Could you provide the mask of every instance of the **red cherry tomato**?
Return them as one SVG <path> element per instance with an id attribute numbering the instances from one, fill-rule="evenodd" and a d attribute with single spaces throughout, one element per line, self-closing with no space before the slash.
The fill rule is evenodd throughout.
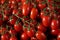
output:
<path id="1" fill-rule="evenodd" d="M 34 32 L 35 33 L 33 28 L 30 28 L 30 30 L 27 30 L 27 35 L 30 37 L 34 36 Z"/>
<path id="2" fill-rule="evenodd" d="M 21 38 L 23 40 L 27 40 L 28 38 L 28 37 L 27 33 L 22 33 Z"/>
<path id="3" fill-rule="evenodd" d="M 11 4 L 15 4 L 16 1 L 14 0 L 9 0 L 10 5 Z"/>
<path id="4" fill-rule="evenodd" d="M 21 2 L 21 0 L 16 0 L 17 2 Z"/>
<path id="5" fill-rule="evenodd" d="M 60 32 L 57 37 L 57 40 L 60 40 Z"/>
<path id="6" fill-rule="evenodd" d="M 44 18 L 43 17 L 45 13 L 42 11 L 40 13 L 40 18 Z"/>
<path id="7" fill-rule="evenodd" d="M 10 18 L 6 15 L 4 15 L 4 20 L 8 20 Z"/>
<path id="8" fill-rule="evenodd" d="M 31 37 L 31 40 L 37 40 L 37 38 L 33 37 Z"/>
<path id="9" fill-rule="evenodd" d="M 39 24 L 37 27 L 38 30 L 44 32 L 46 32 L 46 29 L 43 24 Z"/>
<path id="10" fill-rule="evenodd" d="M 59 25 L 59 23 L 58 19 L 53 19 L 51 23 L 51 29 L 58 29 Z"/>
<path id="11" fill-rule="evenodd" d="M 5 33 L 7 34 L 5 34 L 1 36 L 1 40 L 9 40 L 9 34 Z"/>
<path id="12" fill-rule="evenodd" d="M 59 30 L 57 29 L 55 30 L 51 30 L 51 34 L 57 36 L 59 32 Z"/>
<path id="13" fill-rule="evenodd" d="M 39 40 L 46 40 L 46 36 L 43 32 L 39 31 L 37 32 L 36 33 L 36 38 Z"/>
<path id="14" fill-rule="evenodd" d="M 19 40 L 14 36 L 9 39 L 11 40 Z"/>
<path id="15" fill-rule="evenodd" d="M 36 18 L 38 14 L 38 10 L 36 8 L 32 8 L 30 16 L 31 19 L 36 19 Z"/>
<path id="16" fill-rule="evenodd" d="M 16 10 L 15 8 L 12 13 L 12 14 L 16 15 L 18 12 L 17 8 Z"/>
<path id="17" fill-rule="evenodd" d="M 1 4 L 4 4 L 5 0 L 1 0 Z"/>
<path id="18" fill-rule="evenodd" d="M 14 29 L 18 32 L 20 32 L 22 30 L 22 26 L 21 23 L 17 23 L 19 24 L 14 24 Z"/>
<path id="19" fill-rule="evenodd" d="M 50 26 L 50 22 L 51 22 L 50 16 L 46 15 L 48 16 L 44 16 L 42 19 L 42 22 L 45 27 L 46 27 Z"/>
<path id="20" fill-rule="evenodd" d="M 38 5 L 39 9 L 44 9 L 46 6 L 46 4 L 41 4 L 39 3 Z"/>
<path id="21" fill-rule="evenodd" d="M 28 4 L 24 4 L 22 7 L 22 13 L 25 17 L 26 16 L 29 14 L 30 10 L 30 6 Z"/>
<path id="22" fill-rule="evenodd" d="M 21 1 L 23 5 L 26 1 L 27 0 L 21 0 Z"/>
<path id="23" fill-rule="evenodd" d="M 12 29 L 10 29 L 9 32 L 11 34 L 16 35 L 16 31 Z"/>
<path id="24" fill-rule="evenodd" d="M 15 19 L 10 19 L 9 22 L 10 24 L 14 25 L 16 21 Z"/>

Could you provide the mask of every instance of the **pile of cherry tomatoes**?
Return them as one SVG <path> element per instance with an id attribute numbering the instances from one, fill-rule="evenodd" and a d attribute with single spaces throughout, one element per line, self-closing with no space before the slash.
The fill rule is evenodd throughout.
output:
<path id="1" fill-rule="evenodd" d="M 60 0 L 0 0 L 0 40 L 60 40 Z"/>

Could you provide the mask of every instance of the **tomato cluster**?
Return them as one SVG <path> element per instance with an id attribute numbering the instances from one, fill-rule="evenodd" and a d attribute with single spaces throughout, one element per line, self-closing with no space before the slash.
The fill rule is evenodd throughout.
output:
<path id="1" fill-rule="evenodd" d="M 0 40 L 60 40 L 60 1 L 58 0 L 0 0 Z"/>

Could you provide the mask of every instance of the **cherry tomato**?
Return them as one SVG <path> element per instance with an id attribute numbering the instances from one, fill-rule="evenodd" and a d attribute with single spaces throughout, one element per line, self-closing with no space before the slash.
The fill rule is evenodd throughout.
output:
<path id="1" fill-rule="evenodd" d="M 11 34 L 16 35 L 16 31 L 14 29 L 10 29 L 9 32 Z"/>
<path id="2" fill-rule="evenodd" d="M 27 40 L 28 38 L 28 37 L 27 33 L 22 33 L 21 38 L 23 40 Z"/>
<path id="3" fill-rule="evenodd" d="M 40 18 L 44 18 L 43 17 L 45 13 L 42 11 L 40 13 Z"/>
<path id="4" fill-rule="evenodd" d="M 9 22 L 10 24 L 14 25 L 16 21 L 15 19 L 10 19 Z"/>
<path id="5" fill-rule="evenodd" d="M 46 32 L 46 29 L 43 24 L 39 24 L 37 27 L 38 30 L 44 32 Z"/>
<path id="6" fill-rule="evenodd" d="M 39 40 L 46 40 L 46 36 L 43 32 L 39 31 L 37 32 L 36 33 L 36 38 Z"/>
<path id="7" fill-rule="evenodd" d="M 1 0 L 1 4 L 4 4 L 5 0 Z"/>
<path id="8" fill-rule="evenodd" d="M 51 23 L 51 29 L 58 29 L 59 25 L 59 23 L 58 19 L 53 19 Z"/>
<path id="9" fill-rule="evenodd" d="M 1 40 L 9 40 L 9 35 L 7 33 L 1 36 Z"/>
<path id="10" fill-rule="evenodd" d="M 33 28 L 29 28 L 31 29 L 27 31 L 27 35 L 30 37 L 34 36 L 34 32 L 35 33 Z"/>
<path id="11" fill-rule="evenodd" d="M 14 24 L 14 29 L 18 32 L 20 32 L 22 30 L 22 26 L 21 23 L 17 23 L 19 24 Z"/>
<path id="12" fill-rule="evenodd" d="M 46 4 L 43 4 L 39 3 L 38 6 L 40 10 L 41 8 L 41 10 L 45 8 L 46 6 Z"/>
<path id="13" fill-rule="evenodd" d="M 17 8 L 16 10 L 15 8 L 12 13 L 12 14 L 16 15 L 18 12 Z"/>
<path id="14" fill-rule="evenodd" d="M 8 20 L 10 18 L 6 15 L 4 15 L 4 20 Z"/>
<path id="15" fill-rule="evenodd" d="M 27 0 L 21 0 L 21 1 L 23 5 L 26 1 Z"/>
<path id="16" fill-rule="evenodd" d="M 46 15 L 48 16 L 44 16 L 42 19 L 42 22 L 45 27 L 46 27 L 50 26 L 50 22 L 51 22 L 50 16 Z"/>
<path id="17" fill-rule="evenodd" d="M 16 0 L 17 2 L 21 2 L 21 0 Z"/>
<path id="18" fill-rule="evenodd" d="M 51 34 L 57 36 L 59 32 L 59 30 L 57 29 L 55 30 L 51 30 Z"/>
<path id="19" fill-rule="evenodd" d="M 31 19 L 36 19 L 37 15 L 38 15 L 38 11 L 37 8 L 32 8 L 30 16 Z"/>
<path id="20" fill-rule="evenodd" d="M 57 40 L 60 40 L 60 32 L 57 37 Z"/>
<path id="21" fill-rule="evenodd" d="M 33 37 L 31 37 L 31 40 L 37 40 L 37 38 Z"/>
<path id="22" fill-rule="evenodd" d="M 24 26 L 23 29 L 23 31 L 27 33 L 27 27 Z"/>
<path id="23" fill-rule="evenodd" d="M 28 4 L 24 4 L 22 7 L 22 13 L 25 17 L 26 16 L 29 14 L 30 10 L 30 6 Z"/>
<path id="24" fill-rule="evenodd" d="M 11 40 L 18 40 L 17 37 L 14 36 L 9 39 Z"/>
<path id="25" fill-rule="evenodd" d="M 11 4 L 8 6 L 12 9 L 17 6 L 15 4 Z"/>
<path id="26" fill-rule="evenodd" d="M 14 0 L 9 0 L 10 5 L 11 4 L 15 4 L 16 1 Z"/>

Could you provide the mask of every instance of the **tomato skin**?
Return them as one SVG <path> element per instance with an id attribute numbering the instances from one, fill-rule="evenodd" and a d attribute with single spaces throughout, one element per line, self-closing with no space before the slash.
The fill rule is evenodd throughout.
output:
<path id="1" fill-rule="evenodd" d="M 9 22 L 10 24 L 14 25 L 16 21 L 15 19 L 10 19 Z"/>
<path id="2" fill-rule="evenodd" d="M 14 36 L 9 39 L 11 40 L 16 40 L 18 39 Z"/>
<path id="3" fill-rule="evenodd" d="M 16 9 L 14 9 L 12 13 L 13 15 L 14 13 L 14 15 L 18 13 L 18 10 Z"/>
<path id="4" fill-rule="evenodd" d="M 46 4 L 38 4 L 39 9 L 41 9 L 41 10 L 45 8 L 46 6 Z"/>
<path id="5" fill-rule="evenodd" d="M 59 32 L 59 30 L 57 29 L 55 30 L 51 30 L 51 34 L 57 36 Z"/>
<path id="6" fill-rule="evenodd" d="M 39 24 L 37 27 L 38 30 L 44 32 L 46 32 L 46 29 L 43 24 Z"/>
<path id="7" fill-rule="evenodd" d="M 26 16 L 29 14 L 30 8 L 28 4 L 24 4 L 22 7 L 22 13 L 25 17 Z"/>
<path id="8" fill-rule="evenodd" d="M 1 36 L 1 40 L 9 40 L 9 34 L 5 33 L 7 34 L 5 34 Z"/>
<path id="9" fill-rule="evenodd" d="M 16 0 L 17 2 L 21 2 L 21 0 Z"/>
<path id="10" fill-rule="evenodd" d="M 31 40 L 37 40 L 37 38 L 33 37 L 31 37 Z"/>
<path id="11" fill-rule="evenodd" d="M 57 40 L 60 40 L 60 32 L 57 37 Z"/>
<path id="12" fill-rule="evenodd" d="M 41 10 L 40 17 L 40 18 L 44 18 L 43 17 L 45 13 L 42 11 Z"/>
<path id="13" fill-rule="evenodd" d="M 31 28 L 31 29 L 27 31 L 27 35 L 30 37 L 34 36 L 34 32 L 35 33 L 33 28 Z"/>
<path id="14" fill-rule="evenodd" d="M 18 32 L 22 30 L 22 26 L 21 23 L 17 23 L 19 24 L 14 24 L 14 29 Z"/>
<path id="15" fill-rule="evenodd" d="M 32 8 L 30 16 L 30 18 L 34 20 L 34 18 L 35 20 L 38 14 L 38 10 L 36 8 Z"/>
<path id="16" fill-rule="evenodd" d="M 46 27 L 50 26 L 50 22 L 51 22 L 50 16 L 45 16 L 42 18 L 42 22 L 45 27 Z"/>
<path id="17" fill-rule="evenodd" d="M 4 4 L 5 0 L 1 0 L 1 4 Z"/>
<path id="18" fill-rule="evenodd" d="M 10 5 L 11 4 L 15 4 L 16 1 L 14 0 L 9 0 Z"/>
<path id="19" fill-rule="evenodd" d="M 59 23 L 58 19 L 53 19 L 51 23 L 51 29 L 58 29 L 59 25 Z"/>
<path id="20" fill-rule="evenodd" d="M 21 1 L 23 5 L 26 1 L 27 0 L 21 0 Z"/>
<path id="21" fill-rule="evenodd" d="M 40 40 L 46 40 L 46 37 L 44 33 L 40 31 L 36 32 L 36 38 Z"/>
<path id="22" fill-rule="evenodd" d="M 4 20 L 8 20 L 10 18 L 6 15 L 4 15 Z"/>
<path id="23" fill-rule="evenodd" d="M 12 29 L 10 29 L 9 32 L 11 34 L 16 35 L 16 31 Z"/>
<path id="24" fill-rule="evenodd" d="M 27 40 L 28 38 L 28 37 L 27 33 L 22 33 L 21 38 L 23 40 Z"/>

